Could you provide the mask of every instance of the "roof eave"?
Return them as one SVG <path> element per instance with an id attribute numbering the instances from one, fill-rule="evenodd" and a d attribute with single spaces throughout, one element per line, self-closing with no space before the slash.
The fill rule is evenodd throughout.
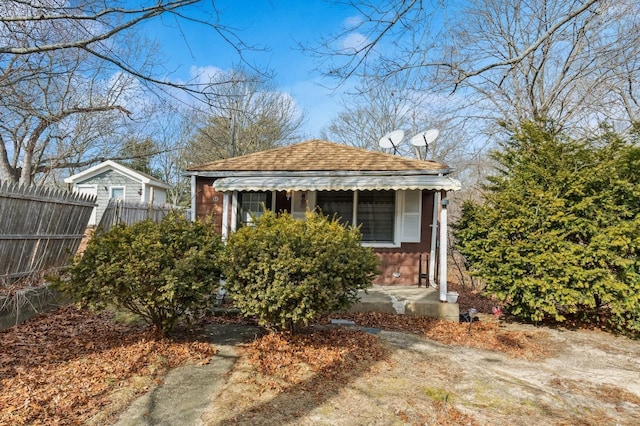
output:
<path id="1" fill-rule="evenodd" d="M 246 177 L 250 176 L 263 177 L 282 177 L 299 176 L 303 177 L 316 176 L 401 176 L 424 175 L 449 175 L 454 170 L 451 168 L 443 168 L 441 169 L 401 170 L 376 170 L 354 171 L 335 170 L 329 171 L 236 171 L 232 170 L 210 171 L 205 171 L 187 170 L 182 175 L 187 177 L 192 176 L 217 178 L 228 177 Z"/>

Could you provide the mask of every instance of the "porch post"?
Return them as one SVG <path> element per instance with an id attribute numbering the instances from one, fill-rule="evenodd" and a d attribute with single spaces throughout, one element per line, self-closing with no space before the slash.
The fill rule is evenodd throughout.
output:
<path id="1" fill-rule="evenodd" d="M 447 234 L 448 230 L 447 217 L 447 211 L 448 199 L 442 199 L 441 204 L 442 208 L 440 214 L 440 238 L 439 257 L 440 285 L 439 298 L 441 302 L 445 302 L 447 294 Z"/>
<path id="2" fill-rule="evenodd" d="M 436 252 L 438 224 L 438 221 L 440 194 L 439 192 L 434 192 L 433 197 L 432 222 L 431 229 L 431 243 L 429 255 L 428 274 L 428 285 L 437 288 L 436 277 Z"/>
<path id="3" fill-rule="evenodd" d="M 238 229 L 237 221 L 238 213 L 238 192 L 234 191 L 232 195 L 231 217 L 231 231 L 234 232 Z"/>
<path id="4" fill-rule="evenodd" d="M 229 206 L 230 202 L 229 198 L 230 194 L 228 191 L 223 193 L 223 201 L 222 224 L 222 228 L 221 232 L 223 241 L 226 241 L 228 234 L 229 212 Z"/>
<path id="5" fill-rule="evenodd" d="M 195 222 L 196 218 L 196 175 L 194 174 L 195 175 L 191 175 L 191 220 Z"/>

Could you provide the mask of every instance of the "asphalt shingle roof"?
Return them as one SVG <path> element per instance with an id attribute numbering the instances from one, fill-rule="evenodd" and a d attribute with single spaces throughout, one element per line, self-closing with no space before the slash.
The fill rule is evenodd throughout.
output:
<path id="1" fill-rule="evenodd" d="M 186 170 L 195 172 L 216 171 L 301 172 L 328 171 L 398 171 L 421 170 L 436 170 L 449 169 L 446 165 L 432 161 L 425 161 L 397 156 L 385 153 L 372 151 L 316 139 L 300 143 L 237 157 L 215 161 L 196 166 L 190 167 Z"/>

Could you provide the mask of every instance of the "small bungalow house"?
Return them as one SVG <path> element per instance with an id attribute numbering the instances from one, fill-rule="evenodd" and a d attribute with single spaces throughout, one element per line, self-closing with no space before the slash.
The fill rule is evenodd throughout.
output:
<path id="1" fill-rule="evenodd" d="M 446 192 L 460 189 L 460 182 L 448 176 L 451 171 L 446 165 L 431 161 L 423 161 L 350 147 L 321 140 L 311 140 L 305 142 L 243 156 L 216 161 L 189 168 L 184 175 L 191 176 L 192 218 L 212 215 L 223 237 L 261 214 L 263 206 L 276 212 L 285 211 L 302 219 L 307 209 L 318 209 L 330 216 L 337 215 L 346 223 L 359 225 L 363 234 L 363 244 L 371 246 L 381 259 L 381 273 L 374 283 L 385 285 L 414 285 L 419 283 L 419 257 L 423 260 L 422 272 L 435 285 L 436 253 L 437 241 L 443 249 L 440 254 L 440 272 L 446 274 Z M 441 274 L 440 294 L 443 301 L 446 294 L 446 281 Z"/>
<path id="2" fill-rule="evenodd" d="M 166 202 L 166 192 L 171 186 L 151 176 L 129 168 L 113 161 L 107 160 L 81 172 L 64 179 L 72 191 L 89 194 L 97 196 L 97 206 L 94 210 L 89 222 L 89 226 L 94 226 L 98 224 L 108 203 L 109 199 L 121 199 L 127 201 L 152 202 L 161 204 Z"/>

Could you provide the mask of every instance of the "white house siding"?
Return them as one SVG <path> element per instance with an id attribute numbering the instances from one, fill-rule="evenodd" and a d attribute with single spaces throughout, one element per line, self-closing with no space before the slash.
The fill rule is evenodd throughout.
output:
<path id="1" fill-rule="evenodd" d="M 124 186 L 125 190 L 125 200 L 130 201 L 140 201 L 141 197 L 137 192 L 142 188 L 142 184 L 137 181 L 112 170 L 108 170 L 86 180 L 75 183 L 78 185 L 84 185 L 91 184 L 97 186 L 97 202 L 98 206 L 96 210 L 96 223 L 99 223 L 110 198 L 110 188 Z"/>

